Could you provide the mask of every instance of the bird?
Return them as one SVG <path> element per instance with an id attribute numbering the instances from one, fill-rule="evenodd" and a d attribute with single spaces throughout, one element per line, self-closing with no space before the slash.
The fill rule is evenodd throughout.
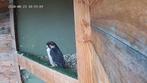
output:
<path id="1" fill-rule="evenodd" d="M 65 61 L 63 55 L 63 54 L 55 42 L 51 41 L 47 42 L 46 44 L 47 50 L 46 48 L 48 56 L 50 64 L 51 64 L 51 67 L 58 67 L 65 68 Z"/>

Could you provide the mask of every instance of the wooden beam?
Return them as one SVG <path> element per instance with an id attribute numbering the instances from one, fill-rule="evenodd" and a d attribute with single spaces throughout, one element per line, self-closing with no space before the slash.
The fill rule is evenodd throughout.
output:
<path id="1" fill-rule="evenodd" d="M 18 60 L 20 67 L 27 70 L 38 77 L 43 80 L 47 83 L 78 83 L 78 80 L 75 79 L 65 75 L 54 70 L 48 68 L 42 65 L 27 58 L 23 56 L 19 55 L 18 56 Z"/>
<path id="2" fill-rule="evenodd" d="M 109 83 L 109 81 L 105 71 L 99 59 L 100 58 L 95 59 L 96 54 L 93 46 L 92 39 L 92 33 L 90 13 L 90 1 L 88 0 L 74 0 L 74 4 L 75 20 L 75 24 L 76 40 L 77 55 L 78 67 L 78 71 L 79 83 Z M 98 65 L 99 67 L 96 66 Z"/>
<path id="3" fill-rule="evenodd" d="M 15 39 L 16 41 L 15 37 L 15 33 L 14 20 L 14 9 L 12 8 L 9 9 L 10 21 L 10 26 L 11 36 L 12 42 L 11 40 L 12 46 L 11 52 L 13 52 L 10 54 L 13 54 L 13 59 L 15 63 L 15 68 L 17 72 L 17 77 L 18 83 L 22 83 L 20 75 L 19 67 L 18 63 L 17 59 L 18 61 L 17 56 L 16 52 L 17 54 L 16 49 L 16 43 Z M 11 0 L 9 4 L 9 5 L 13 5 L 13 0 Z M 8 1 L 7 0 L 7 2 L 8 2 Z M 8 7 L 8 6 L 7 5 L 7 7 Z"/>

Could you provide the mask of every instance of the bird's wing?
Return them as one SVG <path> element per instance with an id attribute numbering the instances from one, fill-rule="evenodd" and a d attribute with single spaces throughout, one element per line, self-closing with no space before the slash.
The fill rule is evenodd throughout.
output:
<path id="1" fill-rule="evenodd" d="M 53 59 L 53 61 L 62 63 L 64 60 L 62 53 L 59 49 L 52 49 L 50 55 L 51 53 L 51 55 Z"/>

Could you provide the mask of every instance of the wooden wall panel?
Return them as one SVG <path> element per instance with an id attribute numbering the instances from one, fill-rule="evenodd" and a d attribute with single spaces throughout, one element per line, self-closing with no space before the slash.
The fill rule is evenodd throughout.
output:
<path id="1" fill-rule="evenodd" d="M 141 1 L 135 0 L 98 0 L 97 2 L 91 5 L 90 6 L 91 25 L 93 30 L 92 34 L 93 42 L 93 47 L 95 47 L 96 54 L 95 58 L 101 59 L 100 60 L 100 61 L 111 83 L 147 83 L 147 64 L 147 21 L 147 14 L 146 10 L 147 10 L 146 4 L 147 6 L 147 1 L 145 0 L 139 0 Z M 96 62 L 95 67 L 96 65 L 98 69 L 98 65 Z"/>
<path id="2" fill-rule="evenodd" d="M 104 32 L 97 28 L 95 29 L 95 33 L 93 33 L 95 37 L 94 38 L 94 44 L 93 44 L 97 53 L 97 57 L 99 57 L 103 65 L 105 70 L 106 70 L 108 76 L 111 83 L 147 83 L 147 65 L 147 57 L 143 55 L 139 52 L 130 47 L 112 36 Z M 99 65 L 94 65 L 97 66 Z"/>
<path id="3" fill-rule="evenodd" d="M 93 6 L 91 6 L 91 19 L 93 26 L 95 26 L 116 38 L 128 45 L 136 50 L 140 52 L 144 55 L 147 56 L 147 14 L 146 10 L 147 10 L 146 4 L 147 6 L 147 1 L 145 0 L 137 1 L 139 0 L 122 0 L 124 1 L 118 0 L 101 0 L 98 2 Z"/>
<path id="4" fill-rule="evenodd" d="M 0 35 L 0 52 L 2 53 L 3 52 L 7 52 L 11 50 L 12 50 L 12 40 L 10 35 Z"/>
<path id="5" fill-rule="evenodd" d="M 27 58 L 23 56 L 18 55 L 18 62 L 21 68 L 24 69 L 28 70 L 30 72 L 46 82 L 47 83 L 78 83 L 78 80 L 75 79 L 65 75 L 54 70 L 48 68 L 42 65 Z"/>

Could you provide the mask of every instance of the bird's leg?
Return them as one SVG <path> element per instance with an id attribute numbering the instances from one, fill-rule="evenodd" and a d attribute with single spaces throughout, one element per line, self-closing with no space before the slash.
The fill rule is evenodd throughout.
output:
<path id="1" fill-rule="evenodd" d="M 56 67 L 57 65 L 53 62 L 51 65 L 51 67 Z"/>

